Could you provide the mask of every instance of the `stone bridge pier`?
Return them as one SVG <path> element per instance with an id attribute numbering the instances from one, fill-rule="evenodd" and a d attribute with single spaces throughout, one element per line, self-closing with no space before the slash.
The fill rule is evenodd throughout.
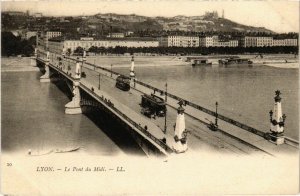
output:
<path id="1" fill-rule="evenodd" d="M 49 66 L 50 60 L 49 56 L 49 52 L 48 50 L 46 59 L 45 64 L 45 71 L 44 76 L 43 74 L 40 78 L 40 82 L 50 82 L 50 71 Z"/>
<path id="2" fill-rule="evenodd" d="M 65 105 L 65 113 L 68 114 L 81 114 L 82 112 L 81 106 L 80 105 L 80 101 L 81 99 L 79 85 L 80 85 L 81 71 L 79 63 L 77 61 L 76 66 L 75 73 L 75 77 L 73 83 L 73 92 L 72 90 L 73 96 L 71 102 L 70 102 Z"/>

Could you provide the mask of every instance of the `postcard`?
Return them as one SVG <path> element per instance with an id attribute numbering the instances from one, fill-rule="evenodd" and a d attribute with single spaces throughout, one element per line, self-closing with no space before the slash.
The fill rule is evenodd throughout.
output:
<path id="1" fill-rule="evenodd" d="M 221 195 L 260 195 L 299 194 L 299 1 L 270 0 L 266 1 L 228 0 L 160 0 L 62 1 L 3 1 L 1 7 L 1 191 L 2 195 L 200 195 L 204 194 Z"/>

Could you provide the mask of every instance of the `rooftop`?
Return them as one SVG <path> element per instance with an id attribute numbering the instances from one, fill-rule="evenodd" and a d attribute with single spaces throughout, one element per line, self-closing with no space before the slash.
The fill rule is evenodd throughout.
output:
<path id="1" fill-rule="evenodd" d="M 116 38 L 108 38 L 104 37 L 100 39 L 88 40 L 85 41 L 157 41 L 157 38 L 147 37 L 132 37 Z M 66 38 L 62 36 L 58 37 L 55 37 L 48 40 L 50 41 L 54 41 L 58 42 L 72 40 L 84 41 L 86 40 L 75 39 L 70 38 Z"/>

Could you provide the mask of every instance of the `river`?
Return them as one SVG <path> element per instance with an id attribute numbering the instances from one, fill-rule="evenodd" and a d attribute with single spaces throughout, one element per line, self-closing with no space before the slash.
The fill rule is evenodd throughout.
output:
<path id="1" fill-rule="evenodd" d="M 282 93 L 282 105 L 283 111 L 287 116 L 285 130 L 285 134 L 290 137 L 299 140 L 299 120 L 299 111 L 298 95 L 299 84 L 298 80 L 299 76 L 298 69 L 278 68 L 266 66 L 242 67 L 232 67 L 228 68 L 222 67 L 193 67 L 188 65 L 166 66 L 139 66 L 137 62 L 135 65 L 136 78 L 164 90 L 166 81 L 168 85 L 168 92 L 174 94 L 198 104 L 211 110 L 215 110 L 215 102 L 219 103 L 218 109 L 219 113 L 259 129 L 266 132 L 270 130 L 269 115 L 269 111 L 273 109 L 275 92 L 278 88 Z M 129 66 L 127 67 L 116 67 L 112 70 L 128 75 L 129 71 Z"/>
<path id="2" fill-rule="evenodd" d="M 29 148 L 34 152 L 42 154 L 51 150 L 61 150 L 80 147 L 80 152 L 98 155 L 137 154 L 143 154 L 140 149 L 131 138 L 127 137 L 121 127 L 115 126 L 110 123 L 106 126 L 105 119 L 96 120 L 101 116 L 97 111 L 82 115 L 64 115 L 64 105 L 71 99 L 61 89 L 67 87 L 60 83 L 40 83 L 39 78 L 42 74 L 36 71 L 27 72 L 1 72 L 1 92 L 2 96 L 1 109 L 2 148 L 3 152 L 20 151 L 26 154 Z M 285 133 L 289 137 L 299 140 L 298 132 L 299 128 L 298 80 L 299 74 L 297 69 L 286 69 L 263 66 L 222 68 L 224 67 L 194 67 L 186 65 L 162 66 L 140 66 L 136 63 L 135 70 L 137 78 L 159 88 L 164 89 L 167 81 L 169 92 L 194 102 L 209 109 L 214 110 L 216 100 L 219 104 L 218 109 L 219 113 L 267 132 L 269 128 L 269 111 L 273 109 L 274 99 L 274 90 L 281 90 L 283 112 L 287 115 Z M 128 75 L 130 63 L 125 67 L 113 67 L 113 70 Z"/>
<path id="3" fill-rule="evenodd" d="M 107 125 L 107 126 L 99 125 L 103 119 L 99 119 L 100 114 L 98 110 L 84 115 L 66 115 L 64 112 L 64 105 L 70 101 L 67 95 L 60 89 L 66 88 L 66 85 L 59 83 L 40 83 L 39 78 L 43 73 L 35 71 L 35 72 L 30 71 L 28 72 L 1 72 L 1 92 L 2 96 L 1 109 L 1 125 L 2 135 L 1 140 L 3 152 L 17 152 L 26 154 L 30 149 L 33 155 L 41 155 L 53 151 L 63 151 L 75 148 L 80 147 L 78 153 L 86 153 L 90 155 L 110 156 L 124 154 L 134 154 L 143 155 L 138 146 L 134 143 L 133 139 L 127 137 L 125 132 L 120 127 Z"/>

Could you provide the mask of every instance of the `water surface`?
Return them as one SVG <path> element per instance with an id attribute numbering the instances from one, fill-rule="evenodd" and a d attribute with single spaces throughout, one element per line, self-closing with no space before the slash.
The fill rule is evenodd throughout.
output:
<path id="1" fill-rule="evenodd" d="M 299 121 L 298 123 L 299 116 L 298 111 L 299 107 L 298 100 L 298 69 L 291 69 L 275 68 L 266 66 L 242 67 L 194 67 L 186 65 L 182 66 L 162 66 L 148 67 L 135 65 L 136 78 L 159 88 L 165 89 L 165 83 L 168 82 L 168 92 L 172 93 L 186 99 L 212 110 L 215 110 L 215 102 L 219 102 L 219 112 L 224 115 L 264 131 L 269 131 L 269 110 L 273 110 L 275 90 L 279 89 L 282 93 L 282 104 L 283 112 L 287 115 L 285 131 L 287 136 L 298 139 Z M 114 68 L 114 70 L 127 75 L 129 72 L 128 68 Z"/>

